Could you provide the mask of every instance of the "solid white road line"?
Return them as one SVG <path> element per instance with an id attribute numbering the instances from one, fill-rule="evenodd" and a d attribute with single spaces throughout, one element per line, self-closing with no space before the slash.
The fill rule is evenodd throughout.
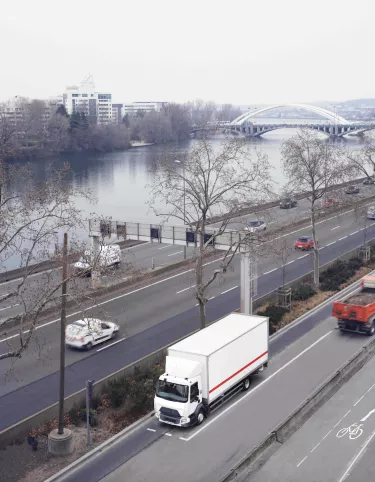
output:
<path id="1" fill-rule="evenodd" d="M 165 433 L 163 434 L 170 437 L 173 436 L 171 435 L 173 434 L 167 432 Z"/>
<path id="2" fill-rule="evenodd" d="M 345 236 L 344 236 L 338 239 L 338 241 L 340 241 L 348 237 L 347 235 Z"/>
<path id="3" fill-rule="evenodd" d="M 190 286 L 175 293 L 178 294 L 193 288 L 196 286 L 194 285 L 192 286 Z"/>
<path id="4" fill-rule="evenodd" d="M 367 440 L 357 455 L 354 459 L 350 464 L 347 469 L 343 475 L 339 480 L 339 482 L 343 482 L 345 478 L 349 475 L 350 471 L 353 467 L 362 454 L 374 437 L 375 435 L 375 429 Z"/>
<path id="5" fill-rule="evenodd" d="M 168 255 L 168 257 L 175 256 L 175 255 L 183 253 L 183 251 L 178 251 L 180 252 L 171 253 L 173 254 Z"/>
<path id="6" fill-rule="evenodd" d="M 339 226 L 337 226 L 333 228 L 332 227 L 331 231 L 337 229 L 341 227 Z"/>
<path id="7" fill-rule="evenodd" d="M 125 248 L 121 251 L 124 251 L 137 248 L 140 247 L 150 244 L 152 244 L 151 241 L 147 241 L 142 243 L 126 248 Z"/>
<path id="8" fill-rule="evenodd" d="M 161 250 L 175 246 L 173 244 L 169 244 L 171 245 L 164 246 L 160 248 L 157 249 L 160 250 Z"/>
<path id="9" fill-rule="evenodd" d="M 297 360 L 302 356 L 309 351 L 333 332 L 333 330 L 331 330 L 317 340 L 285 364 L 256 386 L 250 391 L 245 395 L 240 398 L 221 412 L 214 418 L 209 421 L 201 428 L 194 433 L 189 437 L 185 439 L 179 438 L 182 440 L 189 441 L 195 437 L 200 433 L 208 428 L 211 424 L 215 423 L 218 419 L 224 415 L 245 399 L 271 380 L 286 368 Z"/>
<path id="10" fill-rule="evenodd" d="M 147 428 L 147 431 L 153 432 L 157 432 L 156 431 L 155 429 Z"/>
<path id="11" fill-rule="evenodd" d="M 18 306 L 21 304 L 19 303 L 5 307 L 1 308 L 0 311 L 5 311 L 3 310 L 9 309 L 13 307 Z"/>
<path id="12" fill-rule="evenodd" d="M 353 407 L 354 407 L 364 398 L 365 394 L 363 395 L 354 403 Z"/>
<path id="13" fill-rule="evenodd" d="M 297 465 L 297 469 L 307 458 L 307 456 L 305 456 Z"/>
<path id="14" fill-rule="evenodd" d="M 222 294 L 224 294 L 233 290 L 239 287 L 238 286 L 238 285 L 235 286 L 226 290 L 221 293 Z"/>
<path id="15" fill-rule="evenodd" d="M 275 268 L 271 270 L 264 273 L 262 274 L 264 275 L 268 274 L 277 270 L 279 268 Z"/>
<path id="16" fill-rule="evenodd" d="M 106 349 L 123 341 L 124 340 L 126 339 L 124 338 L 122 338 L 108 345 L 105 346 L 105 347 L 95 350 L 98 352 L 102 351 Z"/>

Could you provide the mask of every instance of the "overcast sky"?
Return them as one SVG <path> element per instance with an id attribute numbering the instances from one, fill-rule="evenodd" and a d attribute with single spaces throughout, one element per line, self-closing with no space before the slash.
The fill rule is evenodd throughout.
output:
<path id="1" fill-rule="evenodd" d="M 332 101 L 375 96 L 375 0 L 188 0 L 2 0 L 0 16 L 0 39 L 1 51 L 0 100 L 16 95 L 43 98 L 62 93 L 66 85 L 78 84 L 91 72 L 98 90 L 112 92 L 115 101 L 159 100 L 181 102 L 198 98 L 236 104 Z"/>

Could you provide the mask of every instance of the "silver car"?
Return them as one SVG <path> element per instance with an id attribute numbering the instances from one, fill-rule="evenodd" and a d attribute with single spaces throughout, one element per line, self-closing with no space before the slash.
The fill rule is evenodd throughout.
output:
<path id="1" fill-rule="evenodd" d="M 369 207 L 367 211 L 367 219 L 375 219 L 375 205 L 373 205 Z"/>
<path id="2" fill-rule="evenodd" d="M 255 220 L 251 221 L 248 221 L 246 227 L 245 225 L 245 230 L 250 232 L 252 233 L 266 230 L 266 223 L 262 220 Z"/>

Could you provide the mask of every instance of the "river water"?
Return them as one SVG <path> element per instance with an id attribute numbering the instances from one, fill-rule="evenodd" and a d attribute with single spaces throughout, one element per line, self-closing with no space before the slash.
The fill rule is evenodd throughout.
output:
<path id="1" fill-rule="evenodd" d="M 178 160 L 178 153 L 184 151 L 194 144 L 195 140 L 190 140 L 177 146 L 171 145 L 141 147 L 119 152 L 91 155 L 83 154 L 62 156 L 58 163 L 69 162 L 71 167 L 71 177 L 70 181 L 73 185 L 90 189 L 98 202 L 94 205 L 80 198 L 75 199 L 76 204 L 89 218 L 90 212 L 105 216 L 111 216 L 112 220 L 132 222 L 155 223 L 161 222 L 147 204 L 150 199 L 150 190 L 148 186 L 152 181 L 151 166 L 167 152 L 172 152 Z M 267 155 L 273 168 L 272 177 L 277 191 L 281 191 L 286 182 L 281 165 L 281 155 L 280 151 L 283 141 L 296 133 L 294 129 L 280 129 L 250 141 L 251 150 L 260 149 Z M 44 181 L 50 160 L 44 161 L 35 161 L 32 165 L 36 178 Z M 356 137 L 338 140 L 352 147 L 359 146 L 359 140 Z M 219 149 L 224 137 L 218 135 L 211 140 L 215 150 Z M 15 258 L 6 262 L 8 270 L 19 266 L 19 260 Z M 81 232 L 80 237 L 87 238 L 87 232 Z M 275 119 L 269 120 L 274 123 Z M 266 118 L 261 121 L 266 122 Z"/>
<path id="2" fill-rule="evenodd" d="M 152 182 L 152 175 L 150 171 L 153 163 L 162 157 L 166 150 L 173 151 L 178 160 L 178 153 L 187 149 L 196 141 L 192 140 L 176 146 L 152 146 L 136 148 L 121 152 L 88 156 L 72 156 L 64 157 L 64 160 L 69 161 L 72 169 L 72 181 L 77 185 L 90 188 L 98 200 L 97 205 L 93 207 L 77 199 L 77 203 L 86 213 L 94 210 L 101 215 L 112 216 L 113 220 L 151 223 L 160 221 L 150 209 L 147 204 L 150 198 L 150 189 L 146 186 Z M 280 149 L 283 141 L 295 133 L 294 129 L 281 129 L 269 133 L 259 138 L 251 140 L 251 150 L 260 149 L 267 155 L 272 166 L 272 177 L 277 191 L 281 191 L 287 182 L 283 174 Z M 358 138 L 339 139 L 338 141 L 352 147 L 359 146 Z M 219 149 L 224 137 L 218 136 L 210 140 L 215 149 Z"/>

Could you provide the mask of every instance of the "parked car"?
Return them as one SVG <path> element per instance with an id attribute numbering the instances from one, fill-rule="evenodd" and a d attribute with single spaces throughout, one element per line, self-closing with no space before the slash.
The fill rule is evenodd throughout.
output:
<path id="1" fill-rule="evenodd" d="M 354 185 L 350 185 L 350 187 L 349 185 L 345 191 L 346 194 L 355 194 L 360 192 L 360 190 L 358 186 Z"/>
<path id="2" fill-rule="evenodd" d="M 255 220 L 251 221 L 248 221 L 247 225 L 245 226 L 245 230 L 254 233 L 252 232 L 257 232 L 261 231 L 266 230 L 266 223 L 262 220 Z"/>
<path id="3" fill-rule="evenodd" d="M 327 198 L 324 204 L 324 207 L 334 207 L 338 205 L 339 203 L 339 201 L 335 198 L 329 197 L 331 198 Z"/>
<path id="4" fill-rule="evenodd" d="M 314 242 L 312 237 L 308 236 L 300 236 L 296 241 L 294 245 L 294 249 L 305 250 L 310 250 L 314 248 Z"/>
<path id="5" fill-rule="evenodd" d="M 118 334 L 119 326 L 113 322 L 107 321 L 103 321 L 99 319 L 89 318 L 84 318 L 86 319 L 79 320 L 67 325 L 66 329 L 65 340 L 66 345 L 73 348 L 80 348 L 89 350 L 93 346 L 113 338 Z"/>
<path id="6" fill-rule="evenodd" d="M 294 207 L 297 206 L 297 201 L 295 198 L 290 197 L 283 199 L 280 203 L 280 209 L 289 209 Z"/>
<path id="7" fill-rule="evenodd" d="M 372 177 L 366 177 L 368 178 L 364 179 L 363 184 L 366 185 L 371 185 L 375 183 L 375 179 Z"/>
<path id="8" fill-rule="evenodd" d="M 367 211 L 367 219 L 375 219 L 375 205 L 373 205 L 369 207 Z"/>

